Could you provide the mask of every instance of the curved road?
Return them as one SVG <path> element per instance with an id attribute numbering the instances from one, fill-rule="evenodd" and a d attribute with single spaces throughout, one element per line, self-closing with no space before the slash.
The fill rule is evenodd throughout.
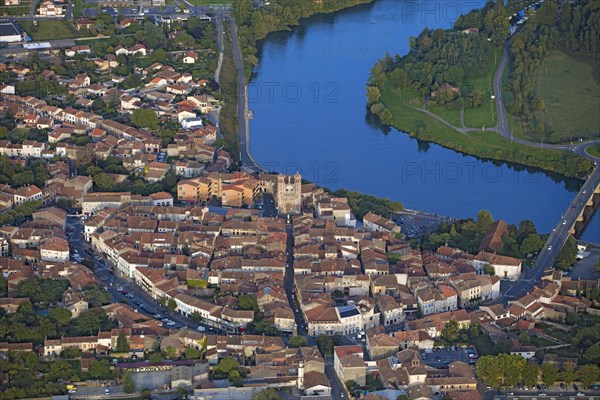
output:
<path id="1" fill-rule="evenodd" d="M 586 147 L 600 143 L 600 139 L 580 142 L 575 145 L 545 145 L 513 136 L 510 131 L 504 101 L 502 83 L 502 77 L 509 60 L 508 43 L 504 51 L 503 56 L 494 78 L 494 88 L 498 118 L 497 132 L 507 139 L 522 144 L 542 149 L 547 148 L 570 151 L 595 162 L 595 167 L 586 180 L 557 225 L 553 230 L 537 257 L 533 267 L 523 272 L 519 280 L 499 298 L 494 302 L 506 304 L 508 300 L 523 296 L 532 288 L 535 283 L 539 282 L 545 269 L 553 266 L 555 261 L 570 233 L 571 228 L 575 226 L 577 219 L 600 184 L 600 167 L 598 163 L 599 158 L 593 157 L 586 152 Z"/>
<path id="2" fill-rule="evenodd" d="M 509 61 L 509 53 L 508 44 L 506 44 L 500 64 L 495 74 L 494 81 L 494 91 L 498 117 L 497 132 L 507 139 L 518 143 L 538 148 L 558 149 L 568 151 L 572 151 L 585 158 L 596 161 L 600 159 L 589 155 L 585 150 L 589 146 L 596 144 L 600 144 L 600 139 L 586 141 L 575 144 L 568 144 L 556 145 L 539 143 L 526 140 L 518 137 L 514 137 L 510 131 L 507 116 L 503 94 L 502 82 L 502 78 Z"/>

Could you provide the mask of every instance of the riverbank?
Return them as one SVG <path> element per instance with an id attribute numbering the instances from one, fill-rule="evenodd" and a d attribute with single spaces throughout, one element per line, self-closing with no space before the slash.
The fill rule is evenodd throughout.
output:
<path id="1" fill-rule="evenodd" d="M 575 154 L 561 150 L 549 149 L 540 149 L 512 142 L 491 131 L 473 131 L 462 133 L 436 119 L 422 110 L 404 101 L 390 86 L 386 85 L 381 97 L 381 101 L 390 111 L 392 115 L 390 125 L 401 131 L 407 132 L 411 136 L 426 141 L 435 143 L 454 150 L 481 158 L 508 162 L 554 172 L 570 177 L 580 177 L 592 168 L 592 163 Z"/>
<path id="2" fill-rule="evenodd" d="M 237 112 L 236 110 L 238 98 L 237 87 L 237 73 L 233 57 L 233 50 L 230 33 L 228 26 L 229 22 L 223 21 L 224 32 L 223 43 L 223 60 L 221 65 L 220 78 L 220 88 L 223 96 L 224 104 L 219 114 L 219 128 L 223 136 L 225 148 L 235 160 L 239 161 L 240 144 L 237 138 Z"/>
<path id="3" fill-rule="evenodd" d="M 254 67 L 258 64 L 257 49 L 258 42 L 266 38 L 269 33 L 281 31 L 289 31 L 303 20 L 319 14 L 329 14 L 359 5 L 371 3 L 375 0 L 343 0 L 315 2 L 310 3 L 302 2 L 285 4 L 285 7 L 278 4 L 278 0 L 271 0 L 270 5 L 254 10 L 252 2 L 242 1 L 235 3 L 233 14 L 239 28 L 240 45 L 243 54 L 246 83 L 250 80 Z"/>

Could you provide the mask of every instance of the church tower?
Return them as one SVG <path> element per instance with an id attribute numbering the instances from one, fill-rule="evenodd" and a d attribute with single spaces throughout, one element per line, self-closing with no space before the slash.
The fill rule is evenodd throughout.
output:
<path id="1" fill-rule="evenodd" d="M 277 188 L 276 197 L 277 207 L 279 214 L 301 214 L 301 189 L 302 179 L 301 174 L 297 173 L 294 175 L 286 175 L 280 174 L 277 178 Z"/>
<path id="2" fill-rule="evenodd" d="M 304 362 L 301 358 L 298 362 L 298 375 L 297 386 L 299 390 L 304 390 Z"/>

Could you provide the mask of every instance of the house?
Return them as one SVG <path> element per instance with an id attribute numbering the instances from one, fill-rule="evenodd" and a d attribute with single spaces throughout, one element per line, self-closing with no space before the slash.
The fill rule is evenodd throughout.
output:
<path id="1" fill-rule="evenodd" d="M 15 94 L 15 88 L 13 85 L 1 84 L 0 87 L 0 93 L 5 94 Z"/>
<path id="2" fill-rule="evenodd" d="M 433 99 L 445 96 L 449 99 L 454 99 L 460 96 L 461 93 L 460 88 L 454 86 L 446 82 L 440 85 L 438 89 L 431 92 L 431 98 Z"/>
<path id="3" fill-rule="evenodd" d="M 59 17 L 63 15 L 63 10 L 62 5 L 56 4 L 50 0 L 43 0 L 38 9 L 37 15 L 44 17 Z"/>
<path id="4" fill-rule="evenodd" d="M 361 387 L 366 385 L 366 378 L 367 370 L 362 347 L 358 345 L 350 345 L 346 346 L 334 346 L 334 370 L 341 382 L 345 382 L 353 380 Z"/>
<path id="5" fill-rule="evenodd" d="M 363 217 L 363 222 L 364 228 L 371 231 L 380 232 L 386 232 L 392 234 L 400 234 L 400 227 L 394 222 L 374 213 L 370 212 Z"/>
<path id="6" fill-rule="evenodd" d="M 89 19 L 85 17 L 81 17 L 83 18 L 78 18 L 75 23 L 75 26 L 77 30 L 85 29 L 89 29 L 93 26 L 93 22 Z"/>
<path id="7" fill-rule="evenodd" d="M 173 197 L 170 193 L 164 192 L 159 192 L 155 193 L 151 193 L 150 197 L 152 201 L 152 205 L 157 206 L 173 206 Z"/>
<path id="8" fill-rule="evenodd" d="M 483 271 L 483 266 L 487 264 L 492 266 L 494 269 L 494 274 L 502 279 L 510 280 L 512 281 L 517 280 L 521 273 L 522 261 L 516 258 L 507 256 L 502 256 L 484 251 L 480 251 L 475 257 L 472 265 L 479 271 Z"/>
<path id="9" fill-rule="evenodd" d="M 198 59 L 198 53 L 197 53 L 193 51 L 186 51 L 183 58 L 183 63 L 186 64 L 194 64 Z"/>
<path id="10" fill-rule="evenodd" d="M 43 199 L 43 193 L 41 189 L 34 185 L 30 185 L 21 188 L 15 191 L 13 199 L 14 205 L 18 206 L 28 201 L 34 201 Z"/>
<path id="11" fill-rule="evenodd" d="M 201 118 L 186 118 L 181 121 L 181 125 L 183 129 L 189 130 L 193 129 L 200 128 L 204 125 Z"/>

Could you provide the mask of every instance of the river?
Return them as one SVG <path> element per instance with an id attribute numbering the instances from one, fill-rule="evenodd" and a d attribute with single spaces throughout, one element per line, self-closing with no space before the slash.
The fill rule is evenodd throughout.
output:
<path id="1" fill-rule="evenodd" d="M 481 6 L 483 1 L 429 1 L 379 0 L 372 4 L 354 7 L 331 15 L 320 15 L 306 20 L 291 31 L 271 33 L 259 46 L 259 62 L 249 84 L 249 105 L 253 112 L 250 143 L 253 156 L 265 169 L 287 173 L 301 172 L 306 179 L 332 189 L 345 188 L 399 201 L 407 207 L 457 217 L 475 217 L 480 209 L 488 209 L 494 217 L 515 224 L 524 219 L 533 220 L 540 232 L 549 232 L 560 220 L 580 186 L 581 182 L 537 170 L 474 158 L 437 145 L 418 141 L 395 129 L 383 129 L 366 114 L 365 86 L 371 66 L 387 52 L 405 54 L 409 51 L 409 37 L 418 35 L 424 28 L 449 28 L 459 14 Z M 600 215 L 596 214 L 581 238 L 600 243 Z"/>

